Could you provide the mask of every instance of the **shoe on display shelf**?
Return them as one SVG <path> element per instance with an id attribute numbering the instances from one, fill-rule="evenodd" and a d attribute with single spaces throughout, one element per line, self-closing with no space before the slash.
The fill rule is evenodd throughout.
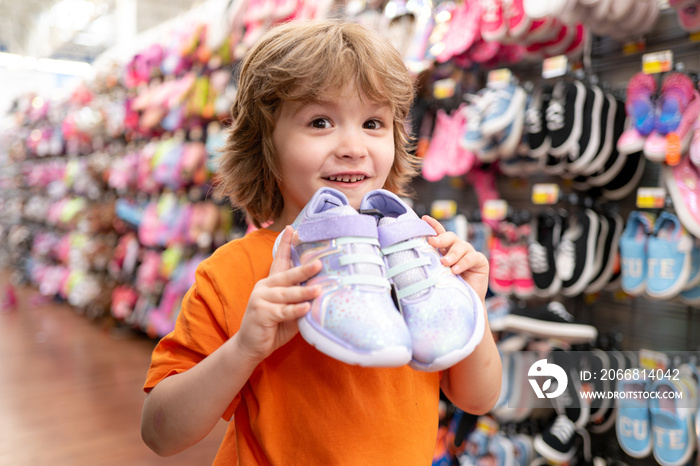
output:
<path id="1" fill-rule="evenodd" d="M 526 103 L 527 93 L 521 87 L 516 84 L 511 83 L 504 86 L 496 86 L 487 88 L 482 97 L 484 100 L 484 107 L 483 118 L 481 122 L 481 131 L 487 137 L 495 135 L 507 129 L 516 119 L 516 117 L 520 117 L 519 129 L 522 133 L 522 121 Z"/>
<path id="2" fill-rule="evenodd" d="M 608 221 L 609 226 L 605 241 L 603 245 L 603 264 L 597 276 L 594 277 L 584 292 L 592 294 L 600 292 L 612 279 L 615 269 L 615 265 L 618 259 L 619 253 L 619 244 L 620 238 L 624 229 L 624 221 L 620 215 L 616 213 L 614 214 L 604 214 Z"/>
<path id="3" fill-rule="evenodd" d="M 638 187 L 644 173 L 646 165 L 646 160 L 641 153 L 635 153 L 633 154 L 628 154 L 621 170 L 616 176 L 602 187 L 602 194 L 604 198 L 615 201 L 621 200 L 630 195 Z"/>
<path id="4" fill-rule="evenodd" d="M 649 399 L 641 395 L 648 390 L 649 382 L 642 378 L 638 380 L 622 378 L 617 381 L 616 392 L 625 393 L 626 397 L 620 397 L 615 400 L 617 412 L 615 424 L 618 442 L 623 451 L 628 455 L 634 458 L 640 459 L 648 457 L 651 453 L 653 447 L 651 419 L 649 408 Z"/>
<path id="5" fill-rule="evenodd" d="M 538 338 L 547 338 L 564 341 L 572 344 L 593 342 L 598 337 L 598 330 L 593 326 L 577 322 L 562 303 L 554 301 L 545 305 L 536 307 L 515 307 L 505 319 L 504 326 L 504 331 L 518 332 Z"/>
<path id="6" fill-rule="evenodd" d="M 693 240 L 681 223 L 678 217 L 664 210 L 655 221 L 654 234 L 648 238 L 647 259 L 648 274 L 646 288 L 647 293 L 650 297 L 660 299 L 670 299 L 679 294 L 686 286 L 691 271 L 691 253 L 693 246 Z"/>
<path id="7" fill-rule="evenodd" d="M 390 292 L 391 286 L 386 276 L 385 265 L 380 251 L 376 219 L 372 216 L 359 214 L 348 202 L 344 194 L 332 188 L 320 188 L 292 224 L 295 231 L 291 254 L 293 264 L 297 266 L 320 259 L 324 265 L 319 273 L 307 281 L 305 285 L 319 285 L 323 287 L 323 293 L 311 302 L 311 310 L 297 321 L 303 338 L 324 354 L 349 364 L 373 367 L 396 367 L 405 365 L 412 359 L 411 337 L 405 322 L 393 303 Z M 281 238 L 280 234 L 274 248 L 275 252 Z"/>
<path id="8" fill-rule="evenodd" d="M 556 271 L 555 252 L 560 240 L 563 227 L 563 218 L 553 211 L 542 211 L 535 215 L 532 222 L 528 256 L 535 286 L 535 295 L 545 298 L 555 296 L 561 288 L 561 280 L 557 275 Z"/>
<path id="9" fill-rule="evenodd" d="M 678 380 L 662 378 L 651 384 L 650 391 L 658 393 L 658 398 L 652 397 L 649 401 L 649 409 L 651 417 L 653 453 L 654 458 L 661 466 L 681 466 L 687 464 L 695 450 L 697 440 L 695 430 L 695 416 L 697 409 L 697 382 L 682 371 Z"/>
<path id="10" fill-rule="evenodd" d="M 633 211 L 628 216 L 625 228 L 620 240 L 620 247 L 622 279 L 621 285 L 624 292 L 630 295 L 635 296 L 642 294 L 646 289 L 647 285 L 648 265 L 647 259 L 648 249 L 648 236 L 652 233 L 655 217 L 653 214 L 647 212 Z"/>
<path id="11" fill-rule="evenodd" d="M 497 234 L 492 239 L 489 254 L 490 273 L 489 274 L 489 288 L 493 293 L 507 295 L 513 293 L 513 278 L 510 255 L 510 248 L 508 244 L 508 240 Z"/>
<path id="12" fill-rule="evenodd" d="M 508 31 L 508 24 L 506 16 L 506 11 L 502 0 L 481 0 L 482 15 L 481 28 L 481 36 L 485 41 L 492 42 L 500 42 L 505 38 Z"/>
<path id="13" fill-rule="evenodd" d="M 580 295 L 589 284 L 595 273 L 595 250 L 600 224 L 597 214 L 590 209 L 579 209 L 568 216 L 566 228 L 562 235 L 557 251 L 556 267 L 558 276 L 562 281 L 561 295 L 570 297 Z"/>
<path id="14" fill-rule="evenodd" d="M 682 6 L 678 8 L 677 13 L 679 23 L 682 29 L 690 33 L 694 33 L 700 31 L 700 1 L 696 0 L 692 0 L 685 2 Z"/>
<path id="15" fill-rule="evenodd" d="M 691 128 L 698 115 L 697 105 L 691 105 L 692 102 L 696 100 L 697 92 L 690 77 L 682 73 L 672 72 L 665 77 L 661 88 L 657 108 L 655 128 L 662 136 L 678 130 L 683 120 L 691 120 Z"/>
<path id="16" fill-rule="evenodd" d="M 547 131 L 546 120 L 546 111 L 551 95 L 552 90 L 551 86 L 545 84 L 537 85 L 528 101 L 525 112 L 525 131 L 530 149 L 530 155 L 536 159 L 540 159 L 546 156 L 551 144 Z"/>
<path id="17" fill-rule="evenodd" d="M 593 173 L 596 171 L 591 169 L 592 162 L 598 158 L 598 168 L 602 167 L 604 163 L 601 156 L 606 156 L 600 152 L 607 150 L 607 157 L 611 149 L 612 133 L 608 134 L 608 126 L 612 127 L 612 119 L 608 125 L 610 110 L 610 101 L 607 95 L 597 86 L 591 86 L 593 97 L 591 110 L 586 113 L 589 117 L 584 119 L 584 125 L 582 134 L 579 143 L 579 153 L 578 157 L 571 160 L 567 168 L 570 172 L 577 174 Z M 606 147 L 606 135 L 608 140 L 608 143 Z"/>
<path id="18" fill-rule="evenodd" d="M 546 111 L 547 130 L 550 136 L 551 144 L 549 154 L 556 157 L 564 157 L 573 149 L 578 142 L 581 135 L 582 122 L 584 117 L 583 110 L 586 94 L 585 86 L 579 81 L 570 82 L 558 81 L 553 87 L 551 99 Z"/>
<path id="19" fill-rule="evenodd" d="M 700 195 L 700 168 L 691 163 L 689 157 L 682 157 L 680 163 L 675 166 L 670 166 L 666 165 L 662 167 L 664 185 L 667 189 L 673 203 L 674 209 L 684 227 L 695 237 L 700 237 L 700 204 L 696 201 Z"/>
<path id="20" fill-rule="evenodd" d="M 413 353 L 410 365 L 415 369 L 425 371 L 439 371 L 450 367 L 468 356 L 482 339 L 485 326 L 485 310 L 480 298 L 468 283 L 441 263 L 442 254 L 428 243 L 427 239 L 436 232 L 396 195 L 381 189 L 368 192 L 361 201 L 360 212 L 378 212 L 380 216 L 377 228 L 379 242 L 387 270 L 387 276 L 395 288 L 397 301 L 409 331 Z"/>
<path id="21" fill-rule="evenodd" d="M 576 452 L 576 428 L 573 422 L 565 415 L 561 414 L 555 420 L 552 425 L 543 432 L 535 436 L 534 443 L 534 450 L 550 462 L 559 463 L 568 463 L 574 456 Z"/>

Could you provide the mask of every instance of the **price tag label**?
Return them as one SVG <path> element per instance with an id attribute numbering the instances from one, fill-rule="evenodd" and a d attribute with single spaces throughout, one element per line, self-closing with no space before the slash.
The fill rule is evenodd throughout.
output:
<path id="1" fill-rule="evenodd" d="M 439 100 L 451 98 L 455 95 L 456 83 L 454 79 L 450 78 L 447 78 L 436 81 L 433 86 L 433 94 L 435 98 Z"/>
<path id="2" fill-rule="evenodd" d="M 487 86 L 492 88 L 497 87 L 504 87 L 511 83 L 512 77 L 512 73 L 508 68 L 503 68 L 490 71 L 487 76 Z"/>
<path id="3" fill-rule="evenodd" d="M 645 349 L 640 349 L 639 354 L 639 359 L 640 367 L 644 369 L 655 370 L 659 369 L 664 370 L 669 367 L 669 360 L 668 356 L 664 353 L 659 352 Z"/>
<path id="4" fill-rule="evenodd" d="M 543 63 L 542 78 L 548 79 L 562 76 L 566 74 L 568 70 L 568 58 L 564 55 L 558 55 L 560 56 L 551 57 L 544 60 Z"/>
<path id="5" fill-rule="evenodd" d="M 637 197 L 636 204 L 639 209 L 657 209 L 665 207 L 666 192 L 665 188 L 659 187 L 642 187 L 637 190 Z"/>
<path id="6" fill-rule="evenodd" d="M 646 43 L 644 39 L 639 39 L 639 40 L 627 42 L 623 45 L 623 50 L 622 48 L 623 55 L 627 56 L 632 55 L 646 51 Z"/>
<path id="7" fill-rule="evenodd" d="M 533 186 L 532 195 L 532 202 L 537 205 L 552 205 L 557 203 L 559 199 L 560 187 L 554 183 L 538 183 Z"/>
<path id="8" fill-rule="evenodd" d="M 508 204 L 505 200 L 499 199 L 494 200 L 489 200 L 485 201 L 482 210 L 482 215 L 484 219 L 488 220 L 499 221 L 504 220 L 507 216 L 508 208 Z"/>
<path id="9" fill-rule="evenodd" d="M 452 200 L 435 200 L 431 205 L 431 217 L 440 220 L 451 219 L 456 215 L 457 211 L 457 203 Z"/>
<path id="10" fill-rule="evenodd" d="M 671 71 L 673 64 L 673 52 L 669 50 L 644 54 L 642 58 L 643 59 L 642 70 L 645 74 L 656 74 Z"/>

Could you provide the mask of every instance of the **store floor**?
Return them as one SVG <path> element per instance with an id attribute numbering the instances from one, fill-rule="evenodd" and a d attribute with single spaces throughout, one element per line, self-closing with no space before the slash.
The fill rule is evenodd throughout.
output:
<path id="1" fill-rule="evenodd" d="M 208 437 L 199 444 L 174 457 L 160 458 L 145 446 L 140 437 L 140 417 L 144 394 L 141 390 L 154 342 L 129 332 L 118 332 L 90 321 L 67 306 L 54 303 L 40 303 L 38 292 L 30 286 L 17 289 L 18 304 L 13 311 L 0 311 L 0 466 L 71 466 L 210 465 L 227 425 L 222 420 Z M 0 270 L 0 303 L 4 298 L 10 275 Z"/>

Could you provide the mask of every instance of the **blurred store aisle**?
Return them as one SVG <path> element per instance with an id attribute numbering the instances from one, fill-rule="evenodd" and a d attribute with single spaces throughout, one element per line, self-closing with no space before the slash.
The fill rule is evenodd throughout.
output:
<path id="1" fill-rule="evenodd" d="M 156 465 L 210 465 L 227 425 L 223 420 L 203 442 L 173 458 L 159 458 L 144 445 L 140 437 L 140 416 L 144 395 L 141 390 L 154 342 L 128 333 L 122 334 L 108 330 L 78 314 L 70 307 L 53 303 L 38 303 L 36 289 L 25 287 L 17 290 L 17 307 L 11 311 L 0 311 L 0 464 L 9 466 Z M 10 275 L 0 271 L 0 303 L 4 297 Z"/>

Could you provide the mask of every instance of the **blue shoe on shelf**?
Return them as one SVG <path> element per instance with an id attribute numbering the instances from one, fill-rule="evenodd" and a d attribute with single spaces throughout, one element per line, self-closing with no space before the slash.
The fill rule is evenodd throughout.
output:
<path id="1" fill-rule="evenodd" d="M 652 214 L 638 211 L 634 211 L 629 214 L 625 228 L 620 238 L 621 276 L 622 280 L 621 282 L 622 288 L 626 293 L 634 296 L 642 294 L 645 290 L 647 285 L 647 250 L 648 236 L 653 230 L 653 226 L 655 218 Z"/>

